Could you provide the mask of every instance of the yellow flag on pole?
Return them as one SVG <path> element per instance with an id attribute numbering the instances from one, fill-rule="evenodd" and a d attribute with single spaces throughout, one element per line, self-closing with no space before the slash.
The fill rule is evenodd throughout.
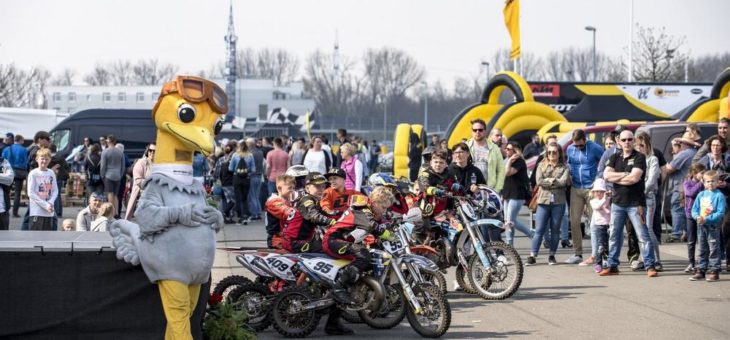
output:
<path id="1" fill-rule="evenodd" d="M 519 0 L 506 0 L 504 9 L 503 11 L 505 24 L 511 39 L 511 46 L 510 59 L 520 58 L 521 53 L 520 32 L 519 11 L 520 13 Z"/>
<path id="2" fill-rule="evenodd" d="M 311 132 L 310 115 L 310 111 L 308 110 L 306 110 L 305 115 L 305 120 L 306 130 L 308 138 L 306 139 L 311 140 Z"/>

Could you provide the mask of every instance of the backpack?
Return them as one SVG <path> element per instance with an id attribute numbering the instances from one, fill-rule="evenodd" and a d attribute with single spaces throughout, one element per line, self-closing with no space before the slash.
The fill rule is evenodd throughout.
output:
<path id="1" fill-rule="evenodd" d="M 89 170 L 87 176 L 89 183 L 91 186 L 95 186 L 102 185 L 103 183 L 100 173 L 100 161 L 95 164 L 94 163 L 87 155 L 87 157 L 88 162 L 93 165 L 92 166 Z"/>
<path id="2" fill-rule="evenodd" d="M 250 173 L 249 175 L 249 170 L 245 159 L 244 158 L 240 158 L 235 169 L 235 175 L 240 179 L 245 179 L 243 180 L 249 179 Z"/>

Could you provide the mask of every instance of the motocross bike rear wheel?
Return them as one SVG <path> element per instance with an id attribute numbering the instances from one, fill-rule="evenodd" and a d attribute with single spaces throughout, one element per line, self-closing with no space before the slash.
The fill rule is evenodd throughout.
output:
<path id="1" fill-rule="evenodd" d="M 406 315 L 410 324 L 417 333 L 424 337 L 431 338 L 437 338 L 443 335 L 449 329 L 451 320 L 451 312 L 450 305 L 443 294 L 434 285 L 426 285 L 420 284 L 413 287 L 413 291 L 416 298 L 421 307 L 420 311 L 414 310 L 410 303 L 406 303 Z"/>
<path id="2" fill-rule="evenodd" d="M 394 284 L 386 286 L 386 297 L 384 302 L 379 310 L 374 312 L 367 310 L 362 310 L 358 312 L 360 319 L 369 326 L 376 329 L 389 329 L 394 327 L 400 323 L 405 317 L 405 301 L 402 294 L 402 287 L 398 284 Z"/>
<path id="3" fill-rule="evenodd" d="M 521 259 L 516 250 L 507 244 L 502 242 L 490 242 L 483 245 L 485 254 L 491 264 L 489 268 L 484 267 L 478 255 L 473 255 L 469 262 L 469 270 L 467 275 L 472 286 L 483 299 L 492 300 L 503 300 L 513 295 L 520 287 L 524 272 L 524 267 Z"/>
<path id="4" fill-rule="evenodd" d="M 258 332 L 266 329 L 271 325 L 270 312 L 271 293 L 267 287 L 258 283 L 250 282 L 239 286 L 229 293 L 230 301 L 237 303 L 246 311 L 247 319 L 247 324 L 254 330 Z"/>
<path id="5" fill-rule="evenodd" d="M 477 292 L 473 287 L 470 281 L 467 277 L 467 274 L 462 265 L 458 264 L 456 267 L 455 275 L 457 283 L 463 290 L 466 294 L 476 294 Z"/>
<path id="6" fill-rule="evenodd" d="M 279 334 L 289 338 L 298 338 L 305 337 L 312 333 L 319 324 L 320 316 L 316 310 L 299 310 L 302 306 L 307 304 L 312 301 L 312 297 L 306 289 L 291 286 L 279 293 L 272 304 L 271 315 L 273 322 L 273 326 Z"/>
<path id="7" fill-rule="evenodd" d="M 226 298 L 227 298 L 231 291 L 232 291 L 239 286 L 251 282 L 251 280 L 243 276 L 237 275 L 231 275 L 221 280 L 215 287 L 212 294 L 218 294 Z"/>

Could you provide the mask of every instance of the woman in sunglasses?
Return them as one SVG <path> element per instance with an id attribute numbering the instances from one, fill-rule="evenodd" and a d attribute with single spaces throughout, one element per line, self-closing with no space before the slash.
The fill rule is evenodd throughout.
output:
<path id="1" fill-rule="evenodd" d="M 146 148 L 143 157 L 136 161 L 133 167 L 133 177 L 132 190 L 127 204 L 127 208 L 124 219 L 129 220 L 134 217 L 134 211 L 136 208 L 136 202 L 138 197 L 140 197 L 142 190 L 142 183 L 144 179 L 148 178 L 151 172 L 152 164 L 156 149 L 156 143 L 150 143 Z"/>
<path id="2" fill-rule="evenodd" d="M 569 170 L 566 166 L 561 146 L 556 143 L 550 143 L 546 149 L 546 157 L 536 168 L 537 173 L 536 178 L 536 182 L 539 187 L 537 200 L 538 204 L 536 215 L 536 230 L 532 240 L 531 255 L 527 258 L 526 265 L 535 265 L 540 245 L 547 229 L 550 228 L 550 245 L 548 263 L 552 265 L 556 264 L 555 254 L 557 250 L 559 238 L 559 231 L 565 211 L 566 203 L 566 189 L 570 182 Z"/>
<path id="3" fill-rule="evenodd" d="M 527 173 L 527 166 L 522 154 L 522 150 L 520 146 L 517 142 L 512 141 L 506 144 L 505 149 L 507 156 L 505 160 L 505 176 L 504 187 L 502 192 L 505 202 L 505 222 L 523 233 L 531 239 L 534 234 L 530 228 L 518 221 L 517 216 L 521 208 L 530 195 L 529 180 Z M 508 228 L 505 233 L 506 240 L 508 244 L 513 245 L 514 228 Z"/>

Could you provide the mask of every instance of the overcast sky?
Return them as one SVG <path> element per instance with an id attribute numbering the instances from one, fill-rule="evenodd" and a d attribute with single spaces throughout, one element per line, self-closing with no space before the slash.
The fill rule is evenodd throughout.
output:
<path id="1" fill-rule="evenodd" d="M 360 57 L 367 48 L 389 46 L 405 50 L 425 66 L 429 83 L 440 79 L 449 87 L 454 76 L 477 75 L 482 59 L 490 58 L 497 49 L 510 46 L 502 15 L 504 0 L 233 0 L 234 14 L 239 48 L 275 47 L 290 50 L 299 56 L 303 66 L 304 57 L 317 49 L 331 50 L 337 29 L 342 56 Z M 183 73 L 204 70 L 225 58 L 224 36 L 227 28 L 229 0 L 153 0 L 95 1 L 87 0 L 2 0 L 0 4 L 0 64 L 13 63 L 22 67 L 41 64 L 55 73 L 67 67 L 77 70 L 77 83 L 96 63 L 122 59 L 155 58 L 178 65 Z M 631 0 L 521 0 L 522 51 L 545 55 L 550 51 L 572 46 L 591 47 L 591 33 L 584 30 L 585 25 L 597 26 L 597 50 L 619 56 L 628 45 Z M 668 34 L 686 37 L 686 47 L 692 55 L 727 52 L 730 48 L 727 37 L 730 0 L 635 0 L 634 5 L 634 22 L 650 27 L 666 27 Z"/>

